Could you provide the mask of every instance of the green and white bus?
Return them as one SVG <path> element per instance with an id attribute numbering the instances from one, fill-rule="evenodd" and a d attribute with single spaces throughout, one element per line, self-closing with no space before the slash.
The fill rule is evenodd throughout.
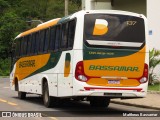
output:
<path id="1" fill-rule="evenodd" d="M 149 56 L 147 42 L 147 27 L 146 18 L 140 14 L 122 11 L 98 10 L 90 10 L 88 11 L 80 11 L 67 17 L 54 19 L 40 25 L 30 30 L 20 33 L 15 39 L 12 50 L 12 66 L 10 76 L 10 81 L 11 89 L 17 91 L 19 98 L 24 99 L 27 93 L 31 93 L 38 94 L 43 96 L 44 105 L 48 107 L 59 104 L 62 99 L 88 100 L 92 106 L 108 107 L 111 98 L 137 98 L 146 96 L 148 84 L 148 76 Z"/>

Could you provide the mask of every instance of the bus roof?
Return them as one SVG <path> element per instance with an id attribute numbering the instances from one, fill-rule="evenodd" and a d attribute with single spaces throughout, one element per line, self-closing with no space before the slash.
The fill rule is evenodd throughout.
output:
<path id="1" fill-rule="evenodd" d="M 34 28 L 21 33 L 22 34 L 20 34 L 15 38 L 19 38 L 27 35 L 38 31 L 49 27 L 54 25 L 58 23 L 58 21 L 62 18 L 58 18 L 51 20 L 44 23 L 40 24 L 36 27 Z"/>
<path id="2" fill-rule="evenodd" d="M 83 10 L 79 11 L 71 15 L 61 18 L 57 18 L 46 22 L 38 25 L 38 26 L 32 29 L 26 31 L 19 34 L 16 38 L 19 38 L 27 35 L 38 31 L 41 30 L 45 29 L 52 26 L 62 22 L 68 19 L 72 19 L 73 18 L 77 15 L 80 14 L 78 15 L 85 14 L 91 14 L 102 13 L 106 13 L 119 14 L 130 15 L 140 17 L 140 16 L 143 17 L 143 15 L 141 14 L 139 14 L 131 12 L 126 11 L 114 10 Z"/>

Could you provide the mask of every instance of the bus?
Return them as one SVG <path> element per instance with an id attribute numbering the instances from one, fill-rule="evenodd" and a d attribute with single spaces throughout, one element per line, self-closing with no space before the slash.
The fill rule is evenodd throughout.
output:
<path id="1" fill-rule="evenodd" d="M 147 43 L 147 21 L 145 15 L 125 11 L 107 10 L 89 10 L 85 11 L 83 10 L 62 18 L 57 18 L 41 24 L 34 28 L 21 33 L 15 38 L 12 49 L 12 64 L 10 76 L 10 83 L 11 89 L 18 92 L 18 97 L 21 99 L 25 99 L 27 94 L 37 94 L 42 96 L 45 107 L 58 106 L 62 101 L 67 99 L 85 101 L 89 101 L 91 106 L 108 107 L 110 100 L 115 98 L 128 99 L 145 97 L 147 93 L 148 81 L 148 77 L 149 55 Z"/>

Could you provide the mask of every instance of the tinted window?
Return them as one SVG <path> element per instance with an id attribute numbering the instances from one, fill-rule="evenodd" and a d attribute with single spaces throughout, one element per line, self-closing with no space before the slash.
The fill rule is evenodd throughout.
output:
<path id="1" fill-rule="evenodd" d="M 21 52 L 20 48 L 21 50 L 21 44 L 20 43 L 22 38 L 18 39 L 16 41 L 16 48 L 15 52 L 16 50 L 16 55 L 17 57 L 20 56 L 20 50 Z"/>
<path id="2" fill-rule="evenodd" d="M 44 42 L 45 34 L 45 30 L 41 30 L 43 31 L 40 31 L 40 44 L 39 49 L 40 51 L 38 52 L 42 53 L 44 49 Z"/>
<path id="3" fill-rule="evenodd" d="M 36 34 L 34 33 L 32 34 L 31 47 L 31 54 L 34 54 L 35 53 L 36 43 Z"/>
<path id="4" fill-rule="evenodd" d="M 48 51 L 49 41 L 49 29 L 46 29 L 45 32 L 45 42 L 44 51 L 47 52 Z"/>
<path id="5" fill-rule="evenodd" d="M 73 20 L 69 22 L 69 26 L 68 39 L 68 46 L 69 48 L 73 48 L 74 39 L 75 33 L 76 22 L 77 21 Z"/>
<path id="6" fill-rule="evenodd" d="M 84 39 L 85 43 L 91 46 L 93 45 L 102 47 L 100 46 L 109 46 L 107 47 L 116 46 L 125 47 L 129 48 L 133 47 L 134 48 L 138 48 L 142 47 L 144 42 L 145 42 L 145 33 L 144 22 L 143 18 L 132 16 L 125 15 L 107 14 L 88 14 L 90 15 L 85 15 L 84 22 Z"/>
<path id="7" fill-rule="evenodd" d="M 62 25 L 62 38 L 60 44 L 61 42 L 61 46 L 59 46 L 63 49 L 65 49 L 67 47 L 68 33 L 68 23 L 66 23 Z"/>
<path id="8" fill-rule="evenodd" d="M 27 55 L 30 55 L 31 51 L 31 35 L 29 35 L 24 38 L 27 39 L 28 43 L 27 48 Z"/>
<path id="9" fill-rule="evenodd" d="M 56 33 L 55 46 L 55 50 L 58 50 L 59 48 L 59 43 L 61 38 L 60 37 L 60 32 L 61 34 L 60 29 L 60 25 L 56 26 Z"/>
<path id="10" fill-rule="evenodd" d="M 40 40 L 39 36 L 39 32 L 36 32 L 35 34 L 36 38 L 34 39 L 36 39 L 35 52 L 36 53 L 40 52 L 39 51 Z"/>
<path id="11" fill-rule="evenodd" d="M 27 39 L 24 39 L 23 42 L 23 55 L 27 55 Z"/>
<path id="12" fill-rule="evenodd" d="M 50 30 L 50 39 L 49 50 L 54 50 L 55 46 L 55 30 L 56 32 L 55 28 L 57 27 L 52 27 Z"/>
<path id="13" fill-rule="evenodd" d="M 20 56 L 22 56 L 26 55 L 26 50 L 25 52 L 26 49 L 25 44 L 27 41 L 27 37 L 24 37 L 21 41 L 21 49 Z"/>

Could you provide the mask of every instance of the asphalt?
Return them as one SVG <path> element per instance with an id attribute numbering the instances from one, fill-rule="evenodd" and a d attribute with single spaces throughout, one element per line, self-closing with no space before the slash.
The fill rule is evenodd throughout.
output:
<path id="1" fill-rule="evenodd" d="M 111 103 L 122 105 L 126 105 L 136 107 L 138 107 L 152 109 L 159 110 L 160 112 L 160 91 L 148 91 L 147 96 L 144 98 L 132 99 L 128 99 L 124 100 L 123 98 L 123 100 L 119 99 L 113 99 L 112 98 Z M 3 79 L 5 81 L 7 80 L 8 82 L 8 78 L 0 78 Z M 5 89 L 4 85 L 3 86 Z"/>
<path id="2" fill-rule="evenodd" d="M 144 108 L 148 108 L 153 109 L 160 110 L 160 92 L 150 91 L 148 91 L 147 96 L 145 98 L 131 99 L 112 99 L 111 102 L 113 103 L 125 105 L 140 107 Z"/>

